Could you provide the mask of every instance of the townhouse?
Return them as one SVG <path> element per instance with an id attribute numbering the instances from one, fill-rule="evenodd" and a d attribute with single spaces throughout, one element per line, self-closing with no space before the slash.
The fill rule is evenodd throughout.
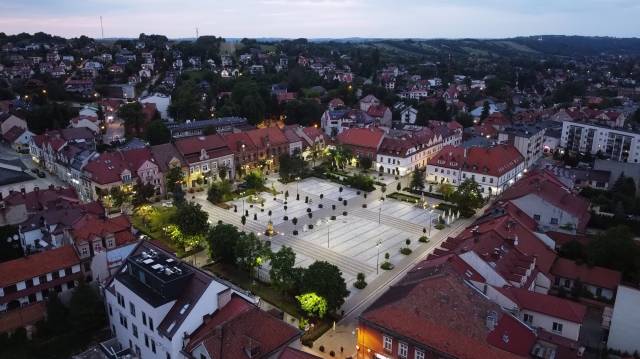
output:
<path id="1" fill-rule="evenodd" d="M 219 171 L 225 171 L 226 178 L 233 179 L 235 175 L 234 153 L 229 147 L 223 136 L 219 134 L 215 134 L 207 136 L 197 136 L 178 139 L 175 143 L 176 148 L 184 160 L 188 170 L 186 174 L 186 183 L 188 187 L 196 187 L 206 185 L 219 178 Z"/>
<path id="2" fill-rule="evenodd" d="M 448 146 L 443 147 L 439 152 L 428 161 L 427 165 L 426 178 L 428 182 L 436 184 L 446 183 L 457 186 L 467 179 L 471 179 L 478 183 L 483 196 L 487 197 L 501 194 L 507 188 L 521 178 L 525 170 L 525 159 L 513 145 L 498 145 L 488 147 L 474 147 L 467 149 L 462 147 Z"/>
<path id="3" fill-rule="evenodd" d="M 420 129 L 422 130 L 409 132 L 401 131 L 395 134 L 386 135 L 379 147 L 374 167 L 379 172 L 404 176 L 417 169 L 425 167 L 429 159 L 439 151 L 442 146 L 443 139 L 441 135 L 427 128 Z"/>
<path id="4" fill-rule="evenodd" d="M 577 289 L 588 291 L 593 298 L 609 301 L 613 300 L 618 287 L 622 281 L 621 273 L 617 271 L 601 267 L 594 266 L 592 267 L 564 258 L 558 257 L 551 268 L 551 272 L 554 277 L 554 286 L 565 291 L 571 292 Z M 582 296 L 584 293 L 578 293 Z M 580 286 L 580 288 L 575 287 Z"/>
<path id="5" fill-rule="evenodd" d="M 134 184 L 139 183 L 153 185 L 157 195 L 164 193 L 162 175 L 151 150 L 147 147 L 127 150 L 119 150 L 112 152 L 105 152 L 93 155 L 83 168 L 83 175 L 82 180 L 83 192 L 87 194 L 92 201 L 107 195 L 112 188 L 117 187 L 126 192 L 132 190 Z"/>
<path id="6" fill-rule="evenodd" d="M 50 295 L 52 291 L 63 297 L 71 290 L 76 287 L 78 283 L 83 277 L 80 261 L 73 247 L 68 245 L 59 248 L 0 263 L 0 332 L 12 331 L 21 327 L 34 325 L 45 318 L 46 312 L 46 306 L 44 302 Z"/>

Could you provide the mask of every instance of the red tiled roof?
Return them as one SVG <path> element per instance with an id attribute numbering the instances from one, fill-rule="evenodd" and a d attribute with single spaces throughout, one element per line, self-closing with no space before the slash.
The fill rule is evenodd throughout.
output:
<path id="1" fill-rule="evenodd" d="M 227 133 L 223 134 L 224 137 L 228 146 L 233 152 L 238 153 L 242 152 L 242 146 L 244 143 L 244 151 L 249 152 L 255 151 L 256 148 L 251 139 L 245 132 L 237 132 L 233 133 Z"/>
<path id="2" fill-rule="evenodd" d="M 76 191 L 70 187 L 71 188 L 43 189 L 36 191 L 27 192 L 23 194 L 20 192 L 14 192 L 5 197 L 4 201 L 7 206 L 14 206 L 23 204 L 26 206 L 28 213 L 45 209 L 50 206 L 51 203 L 61 199 L 66 201 L 79 202 Z"/>
<path id="3" fill-rule="evenodd" d="M 3 134 L 3 139 L 8 143 L 12 143 L 22 135 L 26 130 L 23 128 L 17 126 L 13 126 L 10 130 Z"/>
<path id="4" fill-rule="evenodd" d="M 58 270 L 67 268 L 81 263 L 72 245 L 66 245 L 61 247 L 41 252 L 20 258 L 0 263 L 0 287 L 5 287 L 12 284 Z"/>
<path id="5" fill-rule="evenodd" d="M 289 347 L 287 347 L 282 351 L 280 355 L 277 359 L 319 359 L 321 358 L 312 354 L 308 353 Z"/>
<path id="6" fill-rule="evenodd" d="M 583 324 L 586 313 L 586 306 L 569 300 L 545 294 L 534 292 L 523 288 L 506 287 L 496 289 L 517 304 L 520 309 L 528 310 L 577 323 Z"/>
<path id="7" fill-rule="evenodd" d="M 516 319 L 509 315 L 503 315 L 496 327 L 487 337 L 487 342 L 493 346 L 527 358 L 536 340 L 536 334 L 530 329 L 523 325 Z"/>
<path id="8" fill-rule="evenodd" d="M 223 156 L 229 155 L 233 153 L 227 144 L 226 139 L 219 134 L 213 134 L 206 136 L 199 136 L 189 137 L 177 140 L 175 144 L 178 150 L 188 163 L 199 162 L 200 158 L 201 150 L 204 149 L 210 158 L 217 158 Z"/>
<path id="9" fill-rule="evenodd" d="M 233 294 L 231 300 L 223 307 L 217 311 L 192 333 L 188 344 L 185 349 L 189 353 L 202 343 L 210 356 L 214 358 L 239 358 L 246 357 L 246 350 L 255 350 L 253 358 L 266 358 L 276 350 L 286 346 L 301 334 L 297 329 L 261 310 L 256 306 Z"/>
<path id="10" fill-rule="evenodd" d="M 365 324 L 372 323 L 391 335 L 401 336 L 457 358 L 516 358 L 522 355 L 505 351 L 513 349 L 509 347 L 504 350 L 491 345 L 491 331 L 486 324 L 487 315 L 494 311 L 497 315 L 498 324 L 507 314 L 502 312 L 499 306 L 494 303 L 464 282 L 464 277 L 456 273 L 448 263 L 439 266 L 420 269 L 422 278 L 416 273 L 408 277 L 403 278 L 399 284 L 392 287 L 370 306 L 359 318 Z M 519 343 L 529 341 L 524 338 L 513 338 Z M 523 350 L 519 345 L 514 347 L 519 353 Z M 514 330 L 514 335 L 519 335 L 522 330 Z M 504 324 L 502 330 L 508 327 Z"/>
<path id="11" fill-rule="evenodd" d="M 373 105 L 368 108 L 367 113 L 368 115 L 376 118 L 380 118 L 383 117 L 388 109 L 386 106 L 382 105 Z"/>
<path id="12" fill-rule="evenodd" d="M 377 151 L 385 135 L 383 130 L 376 128 L 349 128 L 337 135 L 337 140 L 339 144 L 368 148 Z"/>
<path id="13" fill-rule="evenodd" d="M 603 288 L 614 290 L 616 290 L 622 279 L 621 273 L 617 271 L 601 267 L 589 267 L 586 265 L 580 265 L 571 260 L 558 257 L 552 268 L 552 273 L 557 276 L 572 279 L 578 279 L 584 283 Z"/>
<path id="14" fill-rule="evenodd" d="M 16 329 L 35 324 L 45 318 L 46 312 L 46 304 L 43 300 L 32 304 L 8 311 L 4 313 L 0 314 L 0 333 L 10 332 Z"/>
<path id="15" fill-rule="evenodd" d="M 495 112 L 491 114 L 483 121 L 483 124 L 496 127 L 507 126 L 511 124 L 511 122 L 503 113 L 499 112 Z"/>
<path id="16" fill-rule="evenodd" d="M 85 215 L 85 216 L 73 224 L 72 235 L 74 242 L 90 241 L 93 236 L 103 237 L 108 234 L 114 234 L 116 241 L 116 245 L 118 246 L 135 241 L 135 237 L 131 233 L 131 224 L 127 216 L 122 215 L 120 216 L 109 218 L 105 218 L 93 215 Z"/>
<path id="17" fill-rule="evenodd" d="M 510 145 L 499 145 L 485 148 L 481 147 L 474 147 L 466 149 L 449 145 L 443 148 L 433 157 L 429 160 L 428 164 L 435 166 L 444 167 L 482 174 L 487 174 L 492 176 L 499 177 L 516 167 L 524 161 L 524 158 L 514 146 Z"/>
<path id="18" fill-rule="evenodd" d="M 503 192 L 500 197 L 503 200 L 512 200 L 532 194 L 543 198 L 546 202 L 571 214 L 578 218 L 578 231 L 583 232 L 589 220 L 590 216 L 589 208 L 590 204 L 588 200 L 574 193 L 566 187 L 552 174 L 547 171 L 532 171 Z"/>
<path id="19" fill-rule="evenodd" d="M 589 239 L 586 235 L 580 234 L 571 234 L 563 232 L 552 231 L 548 231 L 544 233 L 556 242 L 556 247 L 560 247 L 565 244 L 572 241 L 576 241 L 581 243 L 584 245 L 588 244 Z"/>
<path id="20" fill-rule="evenodd" d="M 281 129 L 277 127 L 265 127 L 267 128 L 262 128 L 246 131 L 246 133 L 253 143 L 258 150 L 263 150 L 267 148 L 268 143 L 271 147 L 284 145 L 289 143 L 286 137 Z"/>
<path id="21" fill-rule="evenodd" d="M 84 168 L 84 171 L 89 174 L 92 181 L 101 184 L 106 184 L 120 182 L 123 171 L 128 170 L 131 172 L 131 179 L 137 178 L 137 171 L 146 161 L 155 162 L 152 152 L 149 148 L 141 148 L 123 151 L 107 152 L 102 153 L 96 158 L 90 160 Z"/>

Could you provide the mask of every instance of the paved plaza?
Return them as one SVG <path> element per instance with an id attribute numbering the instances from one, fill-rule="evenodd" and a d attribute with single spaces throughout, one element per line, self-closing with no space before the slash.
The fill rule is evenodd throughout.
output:
<path id="1" fill-rule="evenodd" d="M 365 273 L 367 280 L 371 280 L 383 270 L 375 270 L 385 259 L 386 252 L 390 255 L 390 262 L 395 265 L 405 260 L 406 256 L 400 253 L 400 249 L 406 246 L 407 238 L 411 241 L 410 247 L 413 251 L 421 249 L 425 244 L 418 242 L 419 237 L 423 235 L 423 229 L 428 229 L 431 237 L 436 236 L 439 231 L 433 227 L 441 212 L 433 210 L 429 211 L 411 204 L 388 198 L 381 200 L 379 192 L 373 192 L 364 197 L 364 192 L 342 186 L 342 193 L 339 184 L 316 178 L 310 178 L 297 182 L 276 185 L 282 193 L 275 196 L 269 193 L 260 193 L 258 197 L 262 203 L 251 203 L 248 197 L 227 203 L 232 207 L 226 211 L 239 219 L 243 213 L 247 214 L 247 228 L 259 233 L 271 221 L 277 234 L 271 238 L 272 248 L 275 252 L 283 245 L 292 246 L 297 255 L 296 265 L 307 266 L 317 260 L 324 260 L 318 250 L 329 251 L 349 261 L 352 266 L 340 268 L 350 286 L 359 271 Z M 299 249 L 308 249 L 303 253 L 291 245 L 294 242 Z M 289 191 L 289 197 L 285 200 L 284 191 Z M 292 218 L 297 218 L 297 226 L 292 223 Z M 300 199 L 296 201 L 296 193 L 300 193 Z M 430 218 L 433 225 L 428 225 Z M 308 196 L 308 203 L 304 202 Z M 294 235 L 296 229 L 298 234 Z"/>

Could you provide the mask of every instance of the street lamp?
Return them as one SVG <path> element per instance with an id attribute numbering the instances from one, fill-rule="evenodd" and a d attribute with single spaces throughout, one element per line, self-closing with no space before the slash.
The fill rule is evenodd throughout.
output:
<path id="1" fill-rule="evenodd" d="M 376 244 L 377 252 L 376 269 L 376 274 L 379 274 L 379 262 L 380 246 L 382 242 L 381 240 L 378 240 Z"/>
<path id="2" fill-rule="evenodd" d="M 328 223 L 327 232 L 327 247 L 330 248 L 329 236 L 330 234 L 330 227 L 331 223 L 330 221 L 326 222 Z"/>
<path id="3" fill-rule="evenodd" d="M 431 235 L 432 220 L 432 216 L 433 210 L 429 210 L 427 213 L 428 217 L 429 228 L 428 233 L 429 238 Z"/>

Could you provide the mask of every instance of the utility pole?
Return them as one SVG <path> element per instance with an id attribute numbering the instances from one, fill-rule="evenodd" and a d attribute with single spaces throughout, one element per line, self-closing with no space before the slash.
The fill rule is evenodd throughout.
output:
<path id="1" fill-rule="evenodd" d="M 197 26 L 196 29 L 196 41 L 199 37 L 199 30 Z"/>

